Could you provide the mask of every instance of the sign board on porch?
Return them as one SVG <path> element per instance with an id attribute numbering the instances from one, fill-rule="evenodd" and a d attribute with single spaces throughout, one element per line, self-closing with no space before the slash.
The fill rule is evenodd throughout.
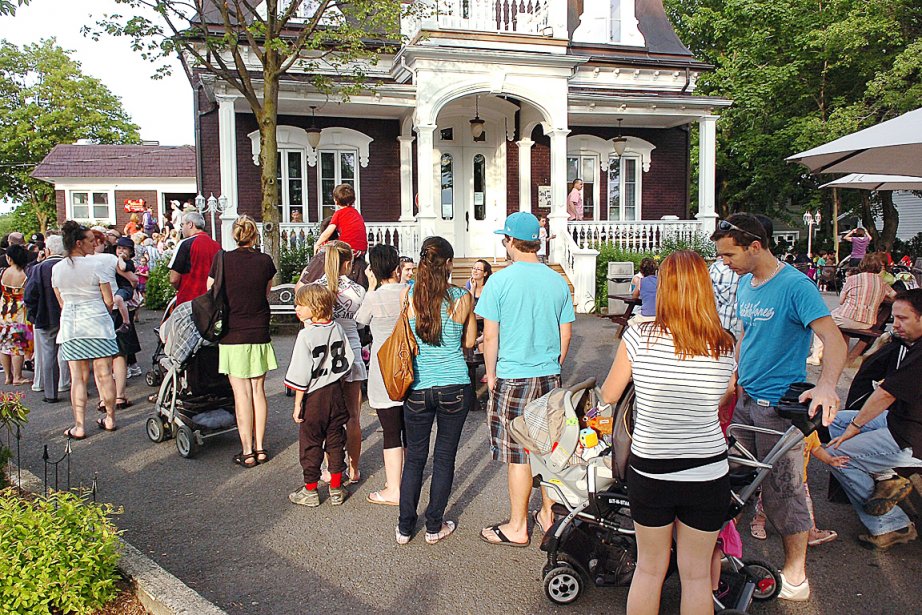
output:
<path id="1" fill-rule="evenodd" d="M 125 199 L 124 204 L 124 211 L 130 213 L 140 213 L 144 211 L 145 199 Z"/>
<path id="2" fill-rule="evenodd" d="M 543 209 L 551 209 L 552 195 L 551 186 L 538 186 L 538 208 Z"/>

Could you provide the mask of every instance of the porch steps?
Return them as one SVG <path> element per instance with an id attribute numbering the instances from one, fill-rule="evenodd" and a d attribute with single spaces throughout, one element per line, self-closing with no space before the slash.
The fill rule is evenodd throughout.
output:
<path id="1" fill-rule="evenodd" d="M 452 273 L 451 283 L 463 288 L 470 278 L 473 265 L 480 257 L 455 258 Z M 512 262 L 499 259 L 494 260 L 493 257 L 484 257 L 483 259 L 490 263 L 494 274 Z M 572 297 L 575 289 L 560 264 L 554 264 L 548 266 L 562 276 L 567 284 Z"/>

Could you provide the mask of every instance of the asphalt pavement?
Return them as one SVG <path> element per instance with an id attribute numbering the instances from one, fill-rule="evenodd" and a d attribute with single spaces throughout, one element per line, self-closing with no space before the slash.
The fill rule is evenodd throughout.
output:
<path id="1" fill-rule="evenodd" d="M 98 482 L 99 497 L 124 508 L 116 521 L 125 539 L 211 601 L 231 614 L 346 613 L 623 613 L 628 588 L 591 588 L 570 608 L 556 608 L 544 597 L 541 575 L 545 555 L 538 549 L 541 533 L 535 530 L 530 548 L 517 549 L 487 545 L 478 539 L 480 528 L 504 520 L 508 512 L 504 466 L 489 459 L 488 430 L 482 410 L 469 414 L 458 455 L 456 477 L 446 516 L 459 524 L 455 534 L 435 546 L 426 545 L 421 532 L 406 547 L 394 544 L 395 508 L 365 503 L 366 495 L 384 485 L 379 421 L 365 404 L 362 414 L 364 445 L 361 467 L 363 477 L 344 506 L 309 509 L 290 504 L 286 496 L 300 485 L 296 427 L 291 420 L 291 398 L 285 397 L 282 382 L 295 333 L 277 333 L 272 340 L 282 368 L 270 374 L 266 384 L 269 395 L 268 445 L 272 460 L 253 469 L 241 469 L 230 460 L 241 446 L 235 432 L 208 441 L 195 459 L 181 459 L 172 440 L 155 445 L 145 435 L 145 421 L 153 408 L 146 398 L 154 391 L 139 378 L 128 380 L 132 407 L 117 413 L 118 431 L 102 432 L 89 422 L 88 439 L 73 443 L 71 484 Z M 819 527 L 838 530 L 839 540 L 809 550 L 808 570 L 813 597 L 801 605 L 776 601 L 752 606 L 752 614 L 921 613 L 922 605 L 918 582 L 922 575 L 922 540 L 878 554 L 861 548 L 854 537 L 862 530 L 850 506 L 826 502 L 827 469 L 814 460 L 810 472 Z M 601 317 L 579 316 L 563 377 L 566 384 L 607 374 L 617 344 L 616 327 Z M 64 450 L 63 430 L 72 424 L 69 403 L 43 404 L 40 393 L 27 393 L 32 413 L 22 439 L 22 464 L 41 478 L 43 474 L 42 449 L 48 443 L 52 457 Z M 769 528 L 769 540 L 757 541 L 748 537 L 748 511 L 741 527 L 746 557 L 782 564 L 783 556 L 779 536 Z M 148 312 L 139 328 L 144 349 L 141 362 L 146 370 L 154 343 L 153 328 L 158 315 Z M 663 613 L 678 612 L 678 580 L 668 579 L 663 594 Z M 843 397 L 852 372 L 847 372 L 840 384 Z M 421 512 L 428 497 L 428 484 L 423 490 Z"/>

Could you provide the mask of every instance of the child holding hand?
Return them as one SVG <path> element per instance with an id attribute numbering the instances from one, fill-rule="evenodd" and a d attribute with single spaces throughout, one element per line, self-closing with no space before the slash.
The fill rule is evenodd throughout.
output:
<path id="1" fill-rule="evenodd" d="M 345 469 L 345 427 L 349 417 L 342 386 L 344 376 L 350 371 L 355 355 L 342 327 L 333 320 L 334 294 L 323 285 L 308 284 L 298 289 L 295 299 L 295 312 L 304 325 L 295 343 L 289 368 L 285 380 L 286 387 L 295 391 L 293 419 L 299 426 L 299 456 L 303 472 L 304 486 L 289 495 L 289 500 L 295 504 L 311 507 L 320 506 L 318 487 L 324 453 L 328 456 L 330 503 L 335 506 L 343 504 L 348 494 L 342 485 L 342 475 Z"/>

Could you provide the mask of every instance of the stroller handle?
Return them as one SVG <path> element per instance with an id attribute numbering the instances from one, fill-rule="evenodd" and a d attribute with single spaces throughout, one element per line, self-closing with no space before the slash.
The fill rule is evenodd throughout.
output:
<path id="1" fill-rule="evenodd" d="M 596 377 L 590 377 L 583 381 L 572 385 L 565 388 L 571 393 L 575 393 L 582 390 L 591 389 L 595 387 L 596 383 Z"/>

